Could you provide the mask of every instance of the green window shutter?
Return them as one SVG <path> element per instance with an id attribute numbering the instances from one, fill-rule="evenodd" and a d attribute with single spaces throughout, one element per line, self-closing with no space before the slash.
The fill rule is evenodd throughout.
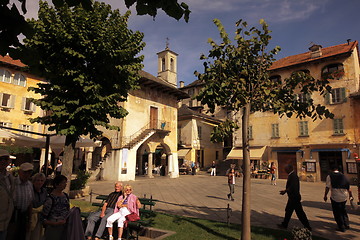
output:
<path id="1" fill-rule="evenodd" d="M 347 101 L 346 94 L 346 88 L 342 88 L 340 89 L 341 91 L 341 98 L 342 102 L 346 102 Z"/>

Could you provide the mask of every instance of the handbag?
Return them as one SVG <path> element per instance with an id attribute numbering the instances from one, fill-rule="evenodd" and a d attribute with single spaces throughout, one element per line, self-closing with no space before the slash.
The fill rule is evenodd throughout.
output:
<path id="1" fill-rule="evenodd" d="M 140 217 L 135 213 L 133 212 L 125 216 L 126 220 L 130 222 L 132 222 L 140 220 Z"/>

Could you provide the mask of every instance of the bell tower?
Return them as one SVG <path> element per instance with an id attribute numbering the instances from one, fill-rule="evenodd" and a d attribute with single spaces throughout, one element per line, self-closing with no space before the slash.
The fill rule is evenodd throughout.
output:
<path id="1" fill-rule="evenodd" d="M 157 53 L 158 57 L 158 77 L 166 81 L 171 84 L 175 87 L 177 87 L 177 58 L 178 54 L 174 52 L 169 49 L 169 45 L 168 38 L 167 38 L 165 50 L 161 51 L 162 52 Z"/>

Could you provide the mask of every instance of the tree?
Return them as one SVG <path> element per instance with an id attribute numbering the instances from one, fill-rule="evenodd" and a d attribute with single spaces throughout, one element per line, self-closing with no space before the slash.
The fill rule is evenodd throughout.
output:
<path id="1" fill-rule="evenodd" d="M 80 135 L 90 135 L 91 138 L 95 138 L 101 134 L 97 126 L 101 126 L 111 130 L 119 128 L 110 124 L 109 117 L 122 118 L 127 115 L 127 111 L 118 104 L 126 100 L 129 90 L 136 88 L 139 77 L 138 72 L 142 67 L 143 56 L 137 56 L 146 44 L 142 42 L 143 34 L 139 32 L 133 32 L 127 28 L 127 22 L 130 12 L 121 17 L 118 10 L 112 11 L 111 6 L 103 3 L 95 2 L 92 10 L 86 11 L 80 6 L 70 8 L 65 5 L 58 8 L 50 7 L 47 2 L 40 1 L 39 19 L 29 21 L 30 26 L 34 29 L 34 33 L 31 37 L 24 39 L 24 45 L 21 50 L 21 60 L 28 65 L 31 72 L 46 79 L 46 83 L 40 83 L 37 87 L 29 89 L 41 95 L 42 99 L 34 100 L 35 104 L 41 107 L 47 114 L 30 120 L 41 123 L 49 126 L 49 130 L 61 135 L 66 135 L 62 173 L 67 176 L 71 176 L 75 144 Z"/>
<path id="2" fill-rule="evenodd" d="M 9 4 L 9 0 L 0 0 L 0 55 L 4 55 L 8 53 L 13 57 L 13 52 L 16 52 L 18 47 L 22 45 L 18 38 L 20 34 L 27 36 L 29 36 L 32 32 L 30 27 L 25 20 L 24 16 L 20 12 L 15 4 Z M 155 18 L 157 14 L 157 10 L 161 9 L 168 15 L 178 20 L 182 18 L 188 23 L 190 12 L 187 4 L 183 2 L 179 4 L 177 0 L 124 0 L 128 9 L 135 4 L 138 15 L 145 15 L 147 14 Z M 70 7 L 82 5 L 87 10 L 92 10 L 92 0 L 51 0 L 55 7 L 60 7 L 65 4 Z M 18 0 L 21 5 L 22 13 L 27 13 L 26 4 L 26 0 Z"/>
<path id="3" fill-rule="evenodd" d="M 246 240 L 251 239 L 250 220 L 250 192 L 251 188 L 250 181 L 250 161 L 248 136 L 249 116 L 251 112 L 262 111 L 270 111 L 281 116 L 291 117 L 294 113 L 299 118 L 309 117 L 314 119 L 334 116 L 323 106 L 315 104 L 312 99 L 304 102 L 294 98 L 296 92 L 307 94 L 317 91 L 322 95 L 331 90 L 327 80 L 316 80 L 304 72 L 298 72 L 282 82 L 270 81 L 268 70 L 280 48 L 276 47 L 270 51 L 266 49 L 271 38 L 268 26 L 264 20 L 260 20 L 261 30 L 254 27 L 248 28 L 246 22 L 240 20 L 236 23 L 235 44 L 231 42 L 222 24 L 218 19 L 214 19 L 214 23 L 218 27 L 222 41 L 221 45 L 216 43 L 212 39 L 208 40 L 212 48 L 207 56 L 203 55 L 199 58 L 204 61 L 204 74 L 195 72 L 199 79 L 205 83 L 205 87 L 196 99 L 208 105 L 210 111 L 214 112 L 216 106 L 220 106 L 236 113 L 242 110 L 242 135 L 244 168 L 242 214 L 242 234 L 241 239 Z M 239 126 L 236 119 L 230 118 L 213 129 L 212 136 L 212 141 L 222 141 L 226 136 L 230 136 Z"/>

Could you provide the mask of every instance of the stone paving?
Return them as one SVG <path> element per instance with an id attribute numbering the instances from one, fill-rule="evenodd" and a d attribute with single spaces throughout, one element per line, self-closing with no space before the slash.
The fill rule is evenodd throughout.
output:
<path id="1" fill-rule="evenodd" d="M 220 221 L 227 222 L 227 210 L 228 203 L 232 210 L 232 214 L 230 218 L 230 223 L 241 223 L 241 204 L 242 178 L 238 179 L 235 189 L 234 201 L 229 201 L 227 198 L 228 189 L 226 176 L 212 176 L 201 174 L 196 176 L 186 175 L 182 175 L 176 179 L 171 179 L 167 177 L 156 177 L 152 179 L 145 177 L 137 177 L 136 181 L 124 182 L 133 186 L 135 194 L 140 197 L 147 196 L 159 200 L 154 210 L 173 214 Z M 351 229 L 344 233 L 336 231 L 336 224 L 333 217 L 329 200 L 325 204 L 323 197 L 325 187 L 324 183 L 301 182 L 302 204 L 312 227 L 314 235 L 321 236 L 330 240 L 350 240 L 360 239 L 360 207 L 356 210 L 351 209 L 348 202 L 348 211 Z M 262 179 L 251 179 L 251 200 L 252 204 L 251 221 L 252 225 L 261 226 L 271 228 L 277 228 L 276 224 L 282 221 L 287 200 L 287 196 L 280 196 L 279 191 L 285 188 L 286 180 L 278 180 L 276 186 L 270 185 L 270 180 Z M 113 181 L 93 181 L 89 183 L 94 193 L 99 194 L 109 194 L 113 189 Z M 294 212 L 288 228 L 291 229 L 295 226 L 302 226 Z M 357 191 L 356 187 L 352 186 L 353 193 Z"/>

